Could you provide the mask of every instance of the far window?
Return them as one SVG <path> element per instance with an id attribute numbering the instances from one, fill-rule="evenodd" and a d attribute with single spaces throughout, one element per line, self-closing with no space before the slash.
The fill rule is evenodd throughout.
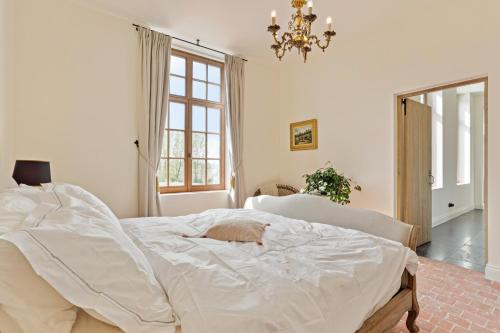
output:
<path id="1" fill-rule="evenodd" d="M 224 161 L 225 151 L 224 114 L 223 63 L 215 61 L 180 51 L 174 51 L 171 58 L 170 81 L 170 102 L 168 116 L 166 121 L 161 161 L 158 175 L 162 193 L 219 190 L 225 188 Z"/>
<path id="2" fill-rule="evenodd" d="M 464 184 L 470 184 L 471 172 L 471 127 L 470 104 L 470 94 L 458 94 L 458 134 L 457 169 L 457 184 L 461 185 Z"/>
<path id="3" fill-rule="evenodd" d="M 443 138 L 443 94 L 442 90 L 437 92 L 429 93 L 427 96 L 427 101 L 432 110 L 432 174 L 434 178 L 434 182 L 431 189 L 439 189 L 443 187 Z"/>

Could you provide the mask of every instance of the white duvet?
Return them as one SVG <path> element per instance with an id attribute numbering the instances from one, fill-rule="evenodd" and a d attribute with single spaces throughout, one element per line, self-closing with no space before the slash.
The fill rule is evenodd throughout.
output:
<path id="1" fill-rule="evenodd" d="M 310 223 L 252 210 L 226 210 L 222 209 L 189 216 L 173 218 L 133 219 L 123 221 L 124 230 L 145 254 L 166 291 L 173 307 L 181 320 L 183 333 L 288 332 L 325 332 L 351 333 L 358 329 L 366 318 L 383 305 L 399 290 L 402 274 L 405 267 L 415 274 L 417 262 L 415 253 L 397 243 L 356 231 L 323 224 Z M 263 239 L 263 247 L 253 243 L 224 242 L 203 238 L 185 238 L 180 235 L 200 235 L 212 225 L 227 219 L 244 221 L 250 219 L 272 224 L 266 230 Z"/>
<path id="2" fill-rule="evenodd" d="M 323 224 L 310 223 L 252 210 L 213 210 L 200 214 L 174 218 L 131 219 L 122 221 L 121 225 L 92 199 L 81 200 L 82 193 L 52 187 L 44 190 L 45 201 L 25 201 L 23 207 L 0 209 L 0 225 L 4 226 L 2 237 L 16 244 L 40 275 L 65 297 L 77 306 L 94 306 L 95 310 L 127 332 L 172 332 L 174 318 L 179 318 L 183 333 L 217 333 L 326 332 L 351 333 L 357 330 L 366 318 L 388 301 L 399 289 L 402 274 L 405 268 L 415 274 L 417 262 L 416 254 L 400 244 L 360 232 Z M 202 238 L 184 238 L 183 234 L 200 235 L 212 225 L 227 219 L 244 221 L 250 219 L 272 224 L 266 229 L 262 246 L 252 243 L 231 243 Z M 55 198 L 66 198 L 55 203 L 57 210 L 49 209 L 53 202 L 47 198 L 47 192 Z M 98 295 L 110 295 L 120 300 L 119 305 Z M 50 249 L 51 255 L 40 254 L 40 247 Z"/>

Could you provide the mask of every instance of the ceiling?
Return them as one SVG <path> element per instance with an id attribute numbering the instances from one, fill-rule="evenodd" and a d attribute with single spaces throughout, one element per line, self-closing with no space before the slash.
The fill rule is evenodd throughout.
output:
<path id="1" fill-rule="evenodd" d="M 96 9 L 127 18 L 139 24 L 145 25 L 181 38 L 193 41 L 200 38 L 201 44 L 227 52 L 240 55 L 249 58 L 267 61 L 275 59 L 270 47 L 272 41 L 266 27 L 270 24 L 270 13 L 274 8 L 278 14 L 278 22 L 282 28 L 286 27 L 292 11 L 289 0 L 177 0 L 76 0 Z M 316 34 L 321 35 L 325 25 L 326 16 L 332 16 L 334 28 L 338 33 L 336 41 L 346 40 L 350 36 L 359 32 L 387 17 L 400 1 L 388 0 L 369 1 L 363 0 L 314 0 L 315 12 L 319 17 L 314 28 Z"/>

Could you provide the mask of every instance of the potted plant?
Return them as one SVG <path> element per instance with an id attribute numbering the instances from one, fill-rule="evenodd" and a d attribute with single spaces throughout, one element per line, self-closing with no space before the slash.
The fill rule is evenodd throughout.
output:
<path id="1" fill-rule="evenodd" d="M 353 190 L 361 191 L 361 187 L 353 183 L 352 179 L 347 177 L 342 173 L 333 168 L 332 164 L 329 161 L 324 167 L 317 170 L 311 174 L 307 174 L 303 176 L 306 180 L 306 184 L 305 188 L 301 190 L 301 193 L 306 193 L 315 195 L 319 195 L 327 197 L 332 201 L 342 205 L 346 205 L 350 203 L 350 195 Z"/>

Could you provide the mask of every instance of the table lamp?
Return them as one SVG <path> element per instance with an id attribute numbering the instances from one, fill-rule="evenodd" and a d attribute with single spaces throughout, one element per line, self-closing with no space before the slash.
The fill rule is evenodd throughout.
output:
<path id="1" fill-rule="evenodd" d="M 50 183 L 51 181 L 50 162 L 40 161 L 21 160 L 17 160 L 15 164 L 14 171 L 12 176 L 18 185 L 23 184 L 31 186 L 40 186 L 44 183 Z"/>

